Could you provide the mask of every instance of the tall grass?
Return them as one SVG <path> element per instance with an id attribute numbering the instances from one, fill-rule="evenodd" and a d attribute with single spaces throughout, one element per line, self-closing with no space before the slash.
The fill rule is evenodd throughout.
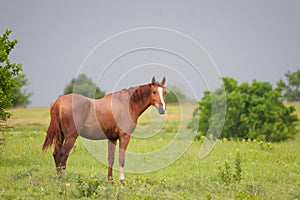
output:
<path id="1" fill-rule="evenodd" d="M 52 155 L 52 149 L 43 155 L 41 149 L 47 127 L 48 109 L 28 109 L 24 110 L 14 110 L 14 117 L 21 119 L 18 123 L 11 121 L 6 126 L 12 127 L 1 133 L 1 137 L 6 139 L 0 155 L 0 199 L 140 199 L 300 199 L 300 146 L 299 141 L 300 135 L 298 134 L 295 139 L 280 143 L 264 143 L 253 141 L 234 141 L 220 140 L 210 154 L 204 159 L 198 158 L 202 141 L 194 141 L 184 154 L 170 165 L 157 171 L 139 174 L 131 173 L 126 173 L 126 181 L 123 185 L 117 182 L 113 185 L 106 180 L 107 167 L 88 153 L 81 140 L 77 140 L 68 160 L 67 170 L 63 176 L 57 176 Z M 174 115 L 167 123 L 162 124 L 163 132 L 146 139 L 137 136 L 130 142 L 129 149 L 140 152 L 156 149 L 166 145 L 174 136 L 174 131 L 179 122 Z M 141 126 L 146 126 L 150 123 L 159 123 L 154 121 L 150 122 L 146 115 L 145 120 L 141 119 Z M 226 183 L 221 176 L 221 171 L 232 180 Z M 168 107 L 168 112 L 178 112 L 178 107 Z M 118 180 L 118 171 L 114 169 L 114 178 Z"/>

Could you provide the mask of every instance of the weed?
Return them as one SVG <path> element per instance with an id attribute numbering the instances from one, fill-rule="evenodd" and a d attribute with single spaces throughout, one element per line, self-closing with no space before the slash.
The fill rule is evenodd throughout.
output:
<path id="1" fill-rule="evenodd" d="M 224 167 L 220 166 L 218 168 L 218 176 L 222 182 L 226 184 L 226 185 L 230 185 L 232 183 L 240 183 L 240 182 L 242 178 L 242 174 L 241 159 L 240 153 L 241 152 L 237 151 L 234 161 L 234 170 L 231 169 L 233 168 L 231 165 L 228 161 L 224 161 Z"/>
<path id="2" fill-rule="evenodd" d="M 259 199 L 255 196 L 253 196 L 249 194 L 248 193 L 246 190 L 242 190 L 237 193 L 236 194 L 234 197 L 234 200 L 254 200 Z"/>
<path id="3" fill-rule="evenodd" d="M 0 134 L 0 154 L 4 152 L 5 151 L 5 147 L 6 143 L 5 144 L 6 139 L 3 134 Z"/>
<path id="4" fill-rule="evenodd" d="M 85 182 L 81 176 L 79 176 L 78 175 L 76 188 L 78 192 L 80 197 L 86 197 L 97 196 L 98 193 L 97 192 L 98 187 L 100 184 L 99 180 L 95 179 L 97 178 L 92 178 L 86 181 Z"/>
<path id="5" fill-rule="evenodd" d="M 235 173 L 233 175 L 235 181 L 239 183 L 240 183 L 240 182 L 242 178 L 242 171 L 241 162 L 241 158 L 240 151 L 237 151 L 234 162 L 235 168 Z"/>
<path id="6" fill-rule="evenodd" d="M 211 194 L 206 194 L 206 198 L 207 200 L 211 200 L 212 199 Z"/>
<path id="7" fill-rule="evenodd" d="M 273 149 L 272 145 L 270 144 L 272 143 L 266 142 L 261 141 L 259 142 L 258 143 L 262 151 L 263 150 L 272 151 Z"/>
<path id="8" fill-rule="evenodd" d="M 229 185 L 232 181 L 232 174 L 229 163 L 227 162 L 229 161 L 224 161 L 224 168 L 223 168 L 220 166 L 219 165 L 218 171 L 218 175 L 219 177 L 222 181 L 224 183 L 227 185 Z"/>
<path id="9" fill-rule="evenodd" d="M 32 179 L 33 173 L 37 172 L 38 170 L 37 168 L 33 167 L 29 169 L 25 169 L 16 173 L 16 174 L 11 177 L 11 180 L 16 182 L 20 180 L 21 179 L 28 179 L 31 185 L 33 185 L 33 181 Z"/>

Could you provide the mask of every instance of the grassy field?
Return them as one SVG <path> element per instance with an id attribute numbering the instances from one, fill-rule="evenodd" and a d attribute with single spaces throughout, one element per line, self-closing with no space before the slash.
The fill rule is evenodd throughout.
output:
<path id="1" fill-rule="evenodd" d="M 68 161 L 68 168 L 65 174 L 60 177 L 56 175 L 52 153 L 53 148 L 43 155 L 41 149 L 49 121 L 49 113 L 48 108 L 13 109 L 13 118 L 6 123 L 0 134 L 0 199 L 145 199 L 300 199 L 300 138 L 299 134 L 293 139 L 280 143 L 268 143 L 252 141 L 234 141 L 220 140 L 210 154 L 204 159 L 198 158 L 202 141 L 193 141 L 183 155 L 167 167 L 148 173 L 125 173 L 126 180 L 124 184 L 117 183 L 113 185 L 106 180 L 107 167 L 90 154 L 84 146 L 82 140 L 77 140 Z M 161 124 L 162 118 L 156 114 L 155 110 L 151 110 L 141 118 L 137 132 L 133 134 L 133 139 L 129 145 L 128 151 L 137 152 L 144 152 L 155 151 L 162 148 L 173 140 L 180 125 L 181 117 L 183 130 L 187 134 L 191 134 L 184 128 L 185 124 L 194 108 L 188 105 L 180 107 L 174 105 L 168 107 L 166 120 Z M 114 178 L 118 180 L 118 171 L 114 169 Z M 150 136 L 142 132 L 143 128 L 149 131 Z M 142 163 L 129 163 L 125 165 L 139 165 Z M 299 115 L 300 108 L 297 104 L 297 111 Z M 158 134 L 155 130 L 162 130 Z"/>

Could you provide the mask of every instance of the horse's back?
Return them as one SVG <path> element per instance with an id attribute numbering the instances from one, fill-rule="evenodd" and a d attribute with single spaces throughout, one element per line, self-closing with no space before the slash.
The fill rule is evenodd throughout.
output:
<path id="1" fill-rule="evenodd" d="M 60 115 L 66 131 L 70 132 L 75 132 L 79 135 L 85 138 L 95 140 L 100 140 L 110 138 L 110 136 L 115 129 L 115 125 L 112 116 L 111 111 L 110 98 L 106 97 L 101 99 L 93 99 L 85 97 L 81 95 L 75 94 L 69 94 L 60 97 L 61 104 Z"/>
<path id="2" fill-rule="evenodd" d="M 60 116 L 61 126 L 65 134 L 72 132 L 72 133 L 76 132 L 76 134 L 86 138 L 95 140 L 108 139 L 118 139 L 118 135 L 120 131 L 128 133 L 132 133 L 136 125 L 136 121 L 132 121 L 128 108 L 128 105 L 126 99 L 128 99 L 128 94 L 120 94 L 113 95 L 109 94 L 101 99 L 92 99 L 76 94 L 70 94 L 62 96 L 58 99 L 60 102 Z M 114 96 L 116 98 L 111 98 Z"/>
<path id="3" fill-rule="evenodd" d="M 60 99 L 62 105 L 61 106 L 62 109 L 77 109 L 83 106 L 89 106 L 90 103 L 92 99 L 88 98 L 78 94 L 73 94 L 73 93 L 71 94 L 67 94 L 60 97 L 59 96 L 59 101 Z"/>

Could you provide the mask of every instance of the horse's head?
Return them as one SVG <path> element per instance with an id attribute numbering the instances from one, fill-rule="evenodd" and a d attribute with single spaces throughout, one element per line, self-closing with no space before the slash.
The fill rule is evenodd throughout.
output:
<path id="1" fill-rule="evenodd" d="M 164 88 L 165 81 L 166 81 L 165 77 L 164 76 L 161 82 L 162 83 L 159 83 L 155 81 L 155 77 L 152 78 L 151 89 L 151 105 L 155 106 L 160 114 L 164 114 L 166 109 L 165 99 L 166 97 L 166 92 Z"/>

